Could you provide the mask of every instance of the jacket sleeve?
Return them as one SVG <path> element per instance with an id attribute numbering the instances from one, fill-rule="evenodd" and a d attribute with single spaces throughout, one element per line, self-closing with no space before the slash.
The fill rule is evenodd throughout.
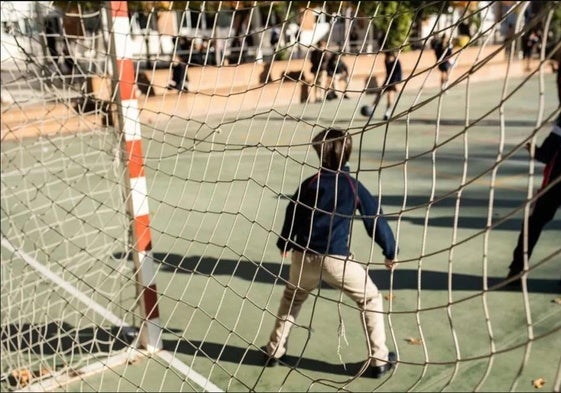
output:
<path id="1" fill-rule="evenodd" d="M 378 212 L 379 204 L 378 199 L 371 195 L 369 191 L 358 181 L 358 196 L 359 198 L 358 209 L 361 214 L 368 235 L 373 238 L 376 243 L 382 248 L 382 252 L 385 257 L 392 260 L 396 258 L 397 251 L 395 239 L 392 231 L 387 221 L 383 215 L 382 208 Z"/>
<path id="2" fill-rule="evenodd" d="M 294 248 L 294 241 L 299 229 L 302 228 L 302 223 L 304 214 L 303 211 L 305 208 L 302 204 L 305 197 L 304 193 L 306 190 L 306 182 L 304 182 L 297 190 L 293 196 L 292 195 L 286 208 L 285 216 L 280 236 L 277 241 L 277 246 L 281 252 L 285 252 Z"/>
<path id="3" fill-rule="evenodd" d="M 561 135 L 551 132 L 546 138 L 543 142 L 541 146 L 536 148 L 535 153 L 535 159 L 541 162 L 546 164 L 550 162 L 557 153 L 558 155 L 561 147 Z"/>
<path id="4" fill-rule="evenodd" d="M 280 235 L 277 241 L 277 246 L 281 252 L 285 252 L 291 250 L 292 246 L 289 240 L 294 237 L 293 224 L 292 226 L 294 216 L 296 201 L 298 195 L 297 191 L 291 198 L 286 208 L 284 220 Z"/>

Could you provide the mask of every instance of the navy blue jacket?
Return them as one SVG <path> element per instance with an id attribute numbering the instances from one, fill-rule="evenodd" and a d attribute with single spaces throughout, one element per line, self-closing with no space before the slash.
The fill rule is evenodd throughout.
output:
<path id="1" fill-rule="evenodd" d="M 396 243 L 392 231 L 382 213 L 377 198 L 371 195 L 362 183 L 351 177 L 348 171 L 348 167 L 344 167 L 339 173 L 322 168 L 317 174 L 305 180 L 300 186 L 288 204 L 281 234 L 277 242 L 277 247 L 284 252 L 292 249 L 300 251 L 307 249 L 322 254 L 337 255 L 350 256 L 350 231 L 355 211 L 358 209 L 368 234 L 382 248 L 384 256 L 389 259 L 395 259 L 396 253 Z"/>

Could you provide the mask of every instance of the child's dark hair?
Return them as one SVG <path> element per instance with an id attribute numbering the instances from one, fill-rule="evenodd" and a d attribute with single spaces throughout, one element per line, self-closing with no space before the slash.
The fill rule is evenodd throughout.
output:
<path id="1" fill-rule="evenodd" d="M 321 162 L 321 166 L 328 169 L 337 170 L 344 166 L 349 160 L 352 148 L 352 140 L 351 135 L 347 132 L 339 129 L 329 128 L 317 134 L 313 139 L 313 146 L 316 151 Z"/>

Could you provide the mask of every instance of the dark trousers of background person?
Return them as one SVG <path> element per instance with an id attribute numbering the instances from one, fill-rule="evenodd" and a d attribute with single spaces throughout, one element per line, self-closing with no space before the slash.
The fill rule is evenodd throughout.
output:
<path id="1" fill-rule="evenodd" d="M 557 87 L 558 97 L 560 108 L 561 106 L 561 61 L 558 61 L 557 68 L 557 72 L 556 77 Z M 557 56 L 560 58 L 561 58 L 561 56 Z"/>
<path id="2" fill-rule="evenodd" d="M 553 219 L 557 210 L 561 205 L 561 178 L 557 177 L 553 182 L 558 182 L 536 200 L 533 209 L 528 219 L 528 226 L 526 232 L 524 225 L 519 236 L 517 245 L 513 253 L 513 261 L 509 267 L 511 273 L 518 273 L 524 271 L 524 234 L 527 233 L 528 238 L 527 251 L 529 260 L 533 250 L 538 240 L 545 225 Z"/>
<path id="3" fill-rule="evenodd" d="M 182 63 L 176 63 L 172 68 L 172 78 L 175 83 L 175 89 L 185 91 L 187 91 L 188 84 L 188 80 L 186 76 L 186 65 Z"/>

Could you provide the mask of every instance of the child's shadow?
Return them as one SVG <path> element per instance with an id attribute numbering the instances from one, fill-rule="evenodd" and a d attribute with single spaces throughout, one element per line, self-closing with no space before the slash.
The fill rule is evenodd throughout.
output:
<path id="1" fill-rule="evenodd" d="M 260 366 L 264 367 L 264 352 L 258 349 L 240 347 L 231 345 L 208 342 L 180 340 L 181 341 L 164 340 L 164 349 L 171 351 L 175 351 L 189 355 L 194 355 L 203 356 L 213 361 L 225 361 L 238 364 L 240 363 L 251 366 Z M 283 362 L 280 362 L 278 367 L 285 367 L 312 370 L 336 375 L 353 376 L 361 375 L 367 377 L 368 373 L 364 372 L 366 360 L 358 362 L 354 362 L 342 364 L 337 364 L 329 363 L 325 361 L 291 355 L 286 355 Z"/>

